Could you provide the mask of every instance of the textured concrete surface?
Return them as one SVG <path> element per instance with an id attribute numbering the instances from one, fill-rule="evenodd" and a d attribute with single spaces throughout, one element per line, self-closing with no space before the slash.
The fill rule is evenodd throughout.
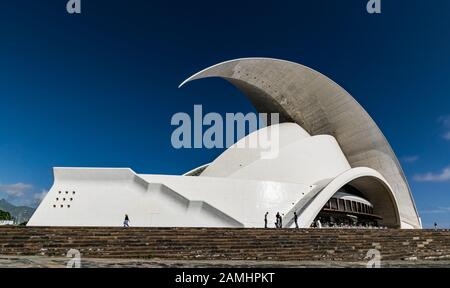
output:
<path id="1" fill-rule="evenodd" d="M 160 259 L 174 261 L 184 260 L 229 261 L 319 261 L 365 262 L 373 249 L 377 249 L 383 261 L 392 261 L 413 259 L 424 260 L 450 260 L 450 230 L 354 229 L 253 229 L 231 228 L 148 228 L 62 227 L 0 227 L 0 255 L 25 256 L 65 257 L 72 248 L 78 250 L 83 258 Z"/>
<path id="2" fill-rule="evenodd" d="M 404 228 L 411 227 L 420 228 L 419 217 L 408 184 L 398 160 L 384 135 L 369 115 L 351 95 L 336 83 L 318 72 L 296 63 L 281 60 L 264 58 L 248 58 L 229 61 L 215 65 L 200 72 L 187 79 L 180 86 L 192 80 L 210 77 L 220 77 L 229 81 L 246 95 L 254 105 L 258 112 L 266 113 L 275 112 L 280 113 L 280 122 L 296 122 L 312 135 L 328 134 L 336 138 L 352 167 L 368 167 L 379 171 L 387 180 L 394 191 L 399 208 L 400 216 Z M 375 214 L 384 215 L 392 208 L 374 193 L 367 193 L 366 197 L 376 208 Z M 392 227 L 394 223 L 385 223 Z"/>
<path id="3" fill-rule="evenodd" d="M 204 261 L 189 260 L 191 261 L 176 260 L 155 260 L 133 259 L 110 259 L 88 258 L 81 258 L 81 268 L 366 268 L 366 262 L 316 261 L 285 261 L 281 262 L 273 261 L 220 261 L 214 260 Z M 62 257 L 28 256 L 10 256 L 0 255 L 0 268 L 66 268 L 69 259 Z M 436 261 L 421 261 L 381 261 L 381 268 L 442 268 L 450 268 L 450 260 Z"/>

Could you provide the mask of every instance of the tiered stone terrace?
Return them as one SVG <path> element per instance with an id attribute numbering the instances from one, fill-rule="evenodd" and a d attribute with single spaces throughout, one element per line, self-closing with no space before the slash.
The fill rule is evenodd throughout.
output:
<path id="1" fill-rule="evenodd" d="M 0 227 L 0 255 L 22 255 L 65 256 L 69 249 L 78 249 L 83 257 L 98 258 L 158 259 L 173 260 L 221 260 L 274 261 L 342 261 L 353 262 L 364 261 L 368 251 L 376 248 L 381 252 L 382 260 L 450 260 L 450 230 L 407 230 L 375 229 L 371 230 L 355 229 L 249 229 L 205 228 L 109 228 L 93 227 L 89 228 L 71 227 Z"/>

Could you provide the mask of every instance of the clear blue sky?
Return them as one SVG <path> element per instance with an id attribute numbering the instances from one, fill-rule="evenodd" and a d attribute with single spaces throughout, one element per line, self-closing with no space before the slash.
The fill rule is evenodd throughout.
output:
<path id="1" fill-rule="evenodd" d="M 233 58 L 259 56 L 286 59 L 309 66 L 330 77 L 350 92 L 366 109 L 380 126 L 402 162 L 424 224 L 429 227 L 436 220 L 440 226 L 450 227 L 450 0 L 418 1 L 382 0 L 382 15 L 369 15 L 365 10 L 366 0 L 222 1 L 147 1 L 82 0 L 82 15 L 68 15 L 65 10 L 66 0 L 6 0 L 0 2 L 0 196 L 18 204 L 34 205 L 53 182 L 52 166 L 129 167 L 140 173 L 157 173 L 178 174 L 214 159 L 221 151 L 201 149 L 173 149 L 170 143 L 170 117 L 177 112 L 191 112 L 194 104 L 203 104 L 205 112 L 249 112 L 254 110 L 247 99 L 227 83 L 218 79 L 203 80 L 178 90 L 178 84 L 193 73 L 210 65 Z"/>

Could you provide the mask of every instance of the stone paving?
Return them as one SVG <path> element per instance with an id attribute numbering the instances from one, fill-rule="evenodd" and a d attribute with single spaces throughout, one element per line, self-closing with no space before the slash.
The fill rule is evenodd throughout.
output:
<path id="1" fill-rule="evenodd" d="M 290 261 L 322 261 L 334 263 L 353 263 L 363 262 L 372 257 L 367 253 L 374 253 L 375 248 L 384 261 L 395 261 L 416 260 L 423 261 L 450 260 L 450 230 L 411 230 L 389 229 L 244 229 L 222 228 L 127 228 L 129 229 L 106 227 L 0 227 L 0 255 L 32 255 L 50 257 L 65 257 L 70 249 L 76 249 L 84 258 L 137 259 L 161 259 L 169 261 L 214 261 L 206 263 L 223 263 L 219 261 L 259 261 L 291 263 Z"/>
<path id="2" fill-rule="evenodd" d="M 170 261 L 168 260 L 124 259 L 81 258 L 81 268 L 365 268 L 367 263 L 361 262 L 318 261 L 238 261 L 230 260 L 226 261 L 212 260 L 188 260 Z M 12 256 L 0 255 L 0 268 L 65 268 L 70 258 L 60 257 L 32 256 Z M 450 260 L 415 260 L 410 261 L 381 261 L 381 267 L 388 268 L 450 268 Z"/>

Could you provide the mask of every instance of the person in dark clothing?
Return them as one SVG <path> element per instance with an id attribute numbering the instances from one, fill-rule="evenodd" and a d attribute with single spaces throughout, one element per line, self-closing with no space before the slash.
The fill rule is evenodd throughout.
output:
<path id="1" fill-rule="evenodd" d="M 276 223 L 277 223 L 276 227 L 278 228 L 282 228 L 282 219 L 279 212 L 277 212 L 276 217 Z"/>
<path id="2" fill-rule="evenodd" d="M 125 218 L 123 223 L 124 227 L 129 227 L 129 221 L 130 223 L 129 217 L 126 213 L 125 216 Z"/>
<path id="3" fill-rule="evenodd" d="M 298 224 L 297 220 L 298 222 L 298 216 L 296 212 L 294 212 L 294 220 L 296 228 L 299 228 Z"/>
<path id="4" fill-rule="evenodd" d="M 268 221 L 267 217 L 269 213 L 267 212 L 266 211 L 264 218 L 265 227 L 263 228 L 268 228 L 267 223 L 268 225 Z"/>

